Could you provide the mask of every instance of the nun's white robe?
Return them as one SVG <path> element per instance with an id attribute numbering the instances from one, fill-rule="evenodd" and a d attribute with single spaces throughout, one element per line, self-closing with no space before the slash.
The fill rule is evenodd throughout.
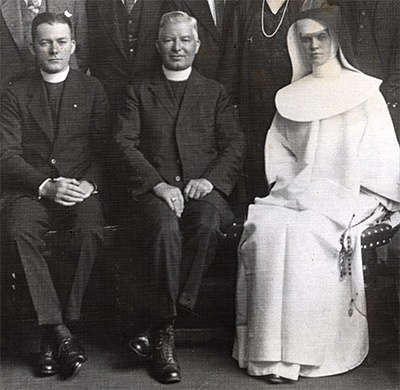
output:
<path id="1" fill-rule="evenodd" d="M 386 216 L 388 210 L 400 210 L 400 154 L 393 127 L 385 102 L 379 91 L 380 81 L 343 67 L 334 77 L 322 79 L 309 75 L 291 84 L 279 92 L 276 100 L 278 112 L 268 133 L 266 144 L 266 172 L 269 183 L 276 182 L 268 197 L 256 199 L 255 204 L 250 206 L 239 248 L 239 264 L 237 290 L 237 314 L 236 333 L 233 356 L 250 375 L 267 375 L 272 373 L 296 380 L 299 375 L 312 377 L 339 374 L 360 365 L 368 352 L 368 331 L 361 256 L 360 235 L 363 230 Z M 347 253 L 344 266 L 339 267 L 340 252 Z"/>

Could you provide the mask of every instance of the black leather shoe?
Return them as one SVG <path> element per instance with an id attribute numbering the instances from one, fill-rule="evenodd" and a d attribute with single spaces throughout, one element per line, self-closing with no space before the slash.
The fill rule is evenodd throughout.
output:
<path id="1" fill-rule="evenodd" d="M 50 376 L 59 373 L 60 369 L 59 365 L 56 358 L 56 354 L 54 342 L 44 338 L 42 338 L 40 348 L 40 356 L 36 371 L 37 371 L 37 375 L 42 376 Z"/>
<path id="2" fill-rule="evenodd" d="M 287 379 L 275 374 L 269 374 L 271 375 L 267 375 L 267 381 L 271 384 L 280 384 L 292 382 L 288 379 Z"/>
<path id="3" fill-rule="evenodd" d="M 58 361 L 60 365 L 60 373 L 62 379 L 67 379 L 71 377 L 78 372 L 81 367 L 87 360 L 82 345 L 75 336 L 65 338 L 58 342 Z"/>
<path id="4" fill-rule="evenodd" d="M 152 344 L 151 339 L 152 339 L 150 331 L 146 329 L 146 331 L 139 333 L 135 336 L 130 339 L 128 343 L 129 348 L 132 353 L 134 362 L 136 364 L 144 363 L 150 359 L 152 355 Z"/>
<path id="5" fill-rule="evenodd" d="M 174 330 L 172 324 L 166 328 L 157 330 L 155 336 L 155 346 L 152 357 L 151 368 L 152 373 L 156 380 L 166 384 L 178 382 L 181 380 L 181 375 L 179 363 L 178 363 L 175 351 L 174 334 Z"/>

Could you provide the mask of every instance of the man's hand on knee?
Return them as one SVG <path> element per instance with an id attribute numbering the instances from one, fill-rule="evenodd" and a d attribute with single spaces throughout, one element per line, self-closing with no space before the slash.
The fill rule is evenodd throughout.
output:
<path id="1" fill-rule="evenodd" d="M 184 199 L 180 189 L 178 187 L 172 186 L 166 183 L 158 183 L 153 189 L 154 194 L 165 201 L 178 218 L 182 215 L 184 208 Z"/>
<path id="2" fill-rule="evenodd" d="M 189 199 L 200 199 L 211 192 L 213 188 L 213 186 L 211 182 L 204 178 L 201 178 L 197 179 L 193 179 L 189 181 L 184 190 L 184 196 L 186 201 L 189 201 Z"/>
<path id="3" fill-rule="evenodd" d="M 68 207 L 73 206 L 77 203 L 81 202 L 87 197 L 86 194 L 85 189 L 80 187 L 80 182 L 74 179 L 60 177 L 52 181 L 48 181 L 44 186 L 41 191 L 41 196 L 50 199 L 59 204 Z"/>

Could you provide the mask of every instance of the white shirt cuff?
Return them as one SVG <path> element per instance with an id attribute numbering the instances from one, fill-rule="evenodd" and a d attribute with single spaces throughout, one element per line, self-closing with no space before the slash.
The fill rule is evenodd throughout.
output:
<path id="1" fill-rule="evenodd" d="M 38 199 L 41 199 L 42 197 L 42 191 L 44 187 L 47 183 L 47 182 L 51 181 L 51 178 L 47 178 L 45 181 L 44 180 L 40 186 L 39 185 L 38 192 Z"/>

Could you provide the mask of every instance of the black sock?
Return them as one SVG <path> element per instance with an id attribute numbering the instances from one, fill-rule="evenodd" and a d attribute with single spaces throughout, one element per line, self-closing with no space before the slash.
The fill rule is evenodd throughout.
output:
<path id="1" fill-rule="evenodd" d="M 73 336 L 72 335 L 70 331 L 67 327 L 66 325 L 62 324 L 60 325 L 56 325 L 54 328 L 54 334 L 55 338 L 59 340 L 69 337 Z"/>
<path id="2" fill-rule="evenodd" d="M 47 339 L 55 339 L 60 340 L 69 337 L 73 336 L 72 335 L 68 328 L 63 324 L 57 324 L 55 325 L 41 325 L 40 328 L 41 333 L 41 337 Z"/>
<path id="3" fill-rule="evenodd" d="M 169 317 L 167 318 L 161 319 L 159 323 L 158 328 L 161 329 L 165 330 L 171 326 L 173 326 L 175 321 L 175 317 Z"/>

